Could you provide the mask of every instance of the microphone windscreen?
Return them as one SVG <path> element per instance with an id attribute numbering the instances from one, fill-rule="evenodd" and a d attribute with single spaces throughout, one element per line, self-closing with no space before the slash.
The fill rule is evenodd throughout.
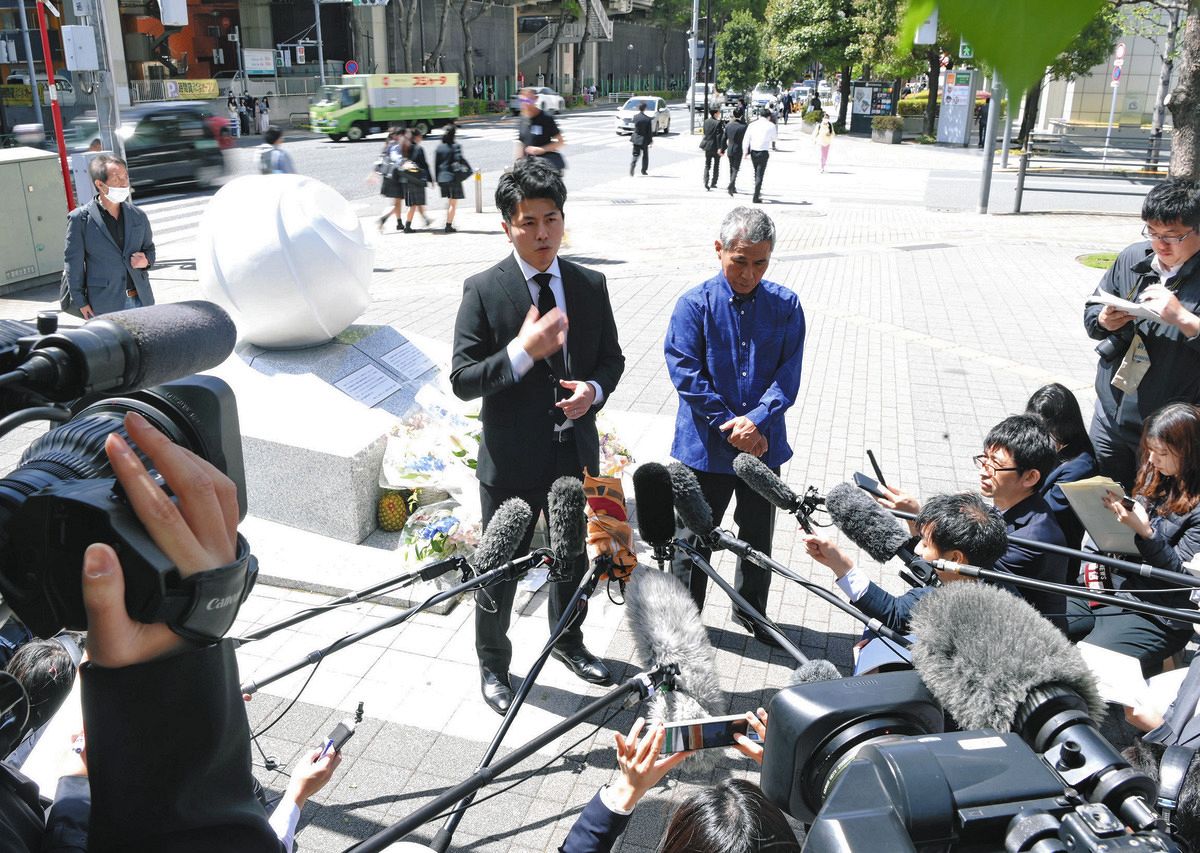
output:
<path id="1" fill-rule="evenodd" d="M 724 712 L 726 701 L 716 673 L 715 654 L 695 603 L 679 579 L 668 572 L 656 571 L 639 566 L 626 592 L 627 613 L 638 657 L 645 669 L 675 663 L 679 671 L 675 691 L 657 691 L 648 701 L 645 715 L 649 724 L 660 721 L 667 723 L 717 716 Z M 708 766 L 714 761 L 713 750 L 702 750 L 687 763 L 700 759 L 700 765 Z"/>
<path id="2" fill-rule="evenodd" d="M 636 504 L 638 528 L 642 539 L 648 544 L 657 545 L 668 543 L 674 538 L 675 530 L 674 501 L 670 474 L 664 465 L 653 462 L 648 462 L 639 466 L 633 475 L 633 485 Z"/>
<path id="3" fill-rule="evenodd" d="M 697 479 L 691 469 L 679 462 L 673 462 L 668 467 L 673 492 L 675 509 L 686 527 L 701 538 L 706 538 L 715 528 L 711 509 L 704 496 Z"/>
<path id="4" fill-rule="evenodd" d="M 532 510 L 524 500 L 514 497 L 502 502 L 490 520 L 475 552 L 472 564 L 477 574 L 482 574 L 501 566 L 512 558 L 529 527 L 532 520 Z"/>
<path id="5" fill-rule="evenodd" d="M 929 691 L 964 730 L 992 727 L 1000 732 L 1012 731 L 1016 712 L 1034 688 L 1054 682 L 1070 688 L 1086 701 L 1092 718 L 1098 722 L 1104 718 L 1105 705 L 1096 688 L 1094 676 L 1080 654 L 1063 633 L 1024 600 L 996 586 L 963 581 L 947 584 L 922 598 L 913 611 L 910 626 L 919 639 L 913 650 L 914 665 Z"/>
<path id="6" fill-rule="evenodd" d="M 197 300 L 155 305 L 106 314 L 91 323 L 110 323 L 123 329 L 134 339 L 137 352 L 136 365 L 127 365 L 124 382 L 120 390 L 133 391 L 180 379 L 221 364 L 232 353 L 236 340 L 236 327 L 227 313 L 215 303 Z"/>
<path id="7" fill-rule="evenodd" d="M 584 553 L 586 538 L 586 498 L 582 482 L 575 477 L 563 476 L 553 482 L 549 491 L 547 511 L 550 543 L 557 561 L 568 563 Z"/>
<path id="8" fill-rule="evenodd" d="M 823 681 L 835 680 L 842 677 L 841 673 L 831 662 L 821 659 L 814 659 L 803 664 L 794 670 L 790 678 L 790 684 L 794 686 Z"/>
<path id="9" fill-rule="evenodd" d="M 856 486 L 848 483 L 839 483 L 827 492 L 825 499 L 825 506 L 835 526 L 859 547 L 865 551 L 875 560 L 882 563 L 891 559 L 910 537 L 905 528 L 866 493 Z"/>
<path id="10" fill-rule="evenodd" d="M 733 465 L 734 473 L 757 493 L 775 507 L 787 512 L 794 512 L 801 503 L 799 496 L 790 488 L 767 466 L 759 459 L 747 453 L 740 453 L 734 460 Z"/>

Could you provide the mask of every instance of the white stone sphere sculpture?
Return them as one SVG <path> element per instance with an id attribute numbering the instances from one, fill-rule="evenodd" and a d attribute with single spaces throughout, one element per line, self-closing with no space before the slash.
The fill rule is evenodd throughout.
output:
<path id="1" fill-rule="evenodd" d="M 213 196 L 201 220 L 196 257 L 199 281 L 208 299 L 224 306 L 236 321 L 241 342 L 273 349 L 300 348 L 326 343 L 355 321 L 368 306 L 374 252 L 349 202 L 327 185 L 307 176 L 288 174 L 242 176 L 232 181 Z"/>

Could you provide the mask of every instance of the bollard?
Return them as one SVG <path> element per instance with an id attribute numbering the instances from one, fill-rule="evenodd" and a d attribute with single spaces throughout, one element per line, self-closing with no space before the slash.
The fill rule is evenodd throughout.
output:
<path id="1" fill-rule="evenodd" d="M 480 170 L 476 170 L 474 175 L 475 191 L 475 213 L 483 213 L 482 180 L 482 174 Z"/>
<path id="2" fill-rule="evenodd" d="M 1023 194 L 1031 148 L 1029 139 L 1027 138 L 1025 146 L 1020 156 L 1013 211 L 1015 213 L 1020 213 L 1021 209 Z"/>

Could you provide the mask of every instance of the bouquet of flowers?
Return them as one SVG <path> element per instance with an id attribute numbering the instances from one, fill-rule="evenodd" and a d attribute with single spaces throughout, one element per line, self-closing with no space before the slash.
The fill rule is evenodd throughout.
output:
<path id="1" fill-rule="evenodd" d="M 480 433 L 477 416 L 459 414 L 444 407 L 436 392 L 426 393 L 427 386 L 417 393 L 418 410 L 399 421 L 389 435 L 380 474 L 380 486 L 389 489 L 439 489 L 456 494 L 474 487 L 472 471 L 476 468 Z"/>
<path id="2" fill-rule="evenodd" d="M 479 542 L 481 526 L 478 519 L 470 519 L 462 506 L 450 500 L 415 508 L 401 531 L 400 552 L 404 562 L 420 563 L 425 561 L 458 555 L 468 558 L 473 554 Z"/>
<path id="3" fill-rule="evenodd" d="M 621 477 L 626 467 L 635 461 L 633 455 L 620 441 L 615 431 L 608 423 L 603 414 L 598 419 L 597 426 L 599 431 L 600 455 L 600 467 L 599 476 L 606 477 Z"/>

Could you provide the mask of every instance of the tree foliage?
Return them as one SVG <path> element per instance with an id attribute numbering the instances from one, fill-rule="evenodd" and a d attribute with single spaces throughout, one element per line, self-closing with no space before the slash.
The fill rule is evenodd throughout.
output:
<path id="1" fill-rule="evenodd" d="M 787 69 L 798 69 L 810 62 L 818 62 L 831 67 L 841 67 L 855 34 L 851 0 L 769 0 L 766 12 L 766 26 L 771 42 L 770 52 L 773 64 Z"/>
<path id="2" fill-rule="evenodd" d="M 748 11 L 735 11 L 717 38 L 717 71 L 719 84 L 723 88 L 746 89 L 752 87 L 761 80 L 764 63 L 761 26 Z"/>

